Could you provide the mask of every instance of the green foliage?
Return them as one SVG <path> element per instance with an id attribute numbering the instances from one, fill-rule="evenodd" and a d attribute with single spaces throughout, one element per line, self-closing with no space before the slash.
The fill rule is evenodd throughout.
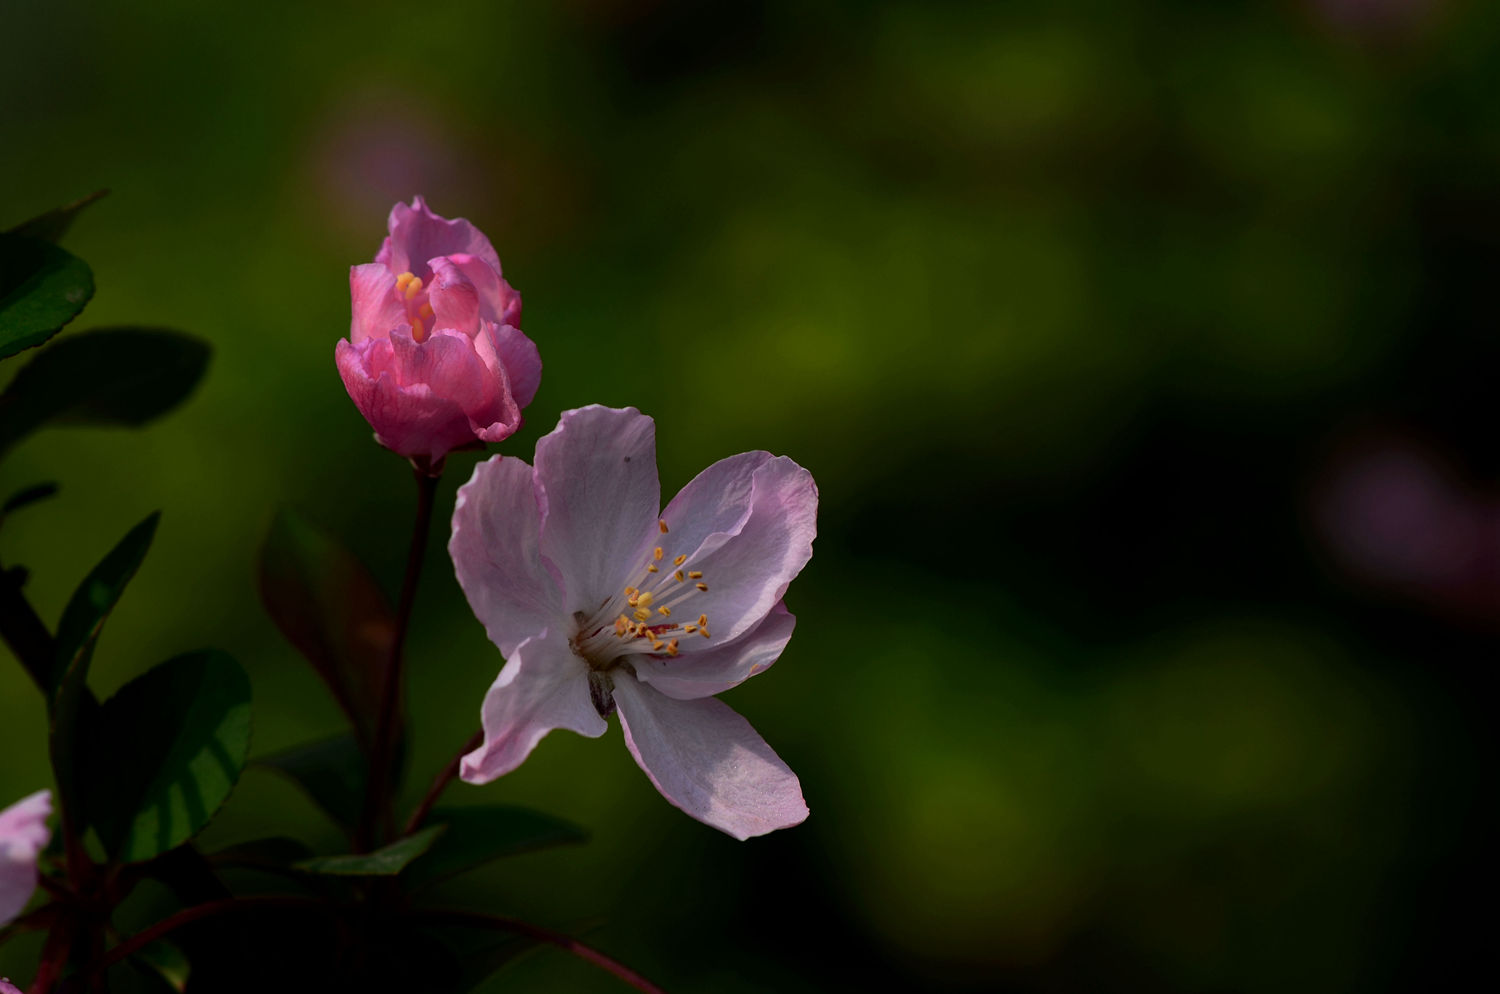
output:
<path id="1" fill-rule="evenodd" d="M 431 883 L 509 856 L 556 846 L 581 844 L 588 841 L 590 832 L 576 824 L 541 812 L 517 806 L 495 805 L 434 810 L 429 820 L 432 824 L 446 826 L 446 831 L 427 855 L 411 869 L 412 883 Z"/>
<path id="2" fill-rule="evenodd" d="M 103 705 L 95 732 L 88 807 L 96 830 L 109 853 L 126 862 L 145 861 L 190 839 L 207 824 L 232 791 L 248 758 L 251 734 L 251 687 L 243 669 L 231 657 L 218 651 L 207 650 L 181 655 L 139 676 Z"/>
<path id="3" fill-rule="evenodd" d="M 334 737 L 285 750 L 256 760 L 256 764 L 286 776 L 299 786 L 313 802 L 347 833 L 352 833 L 362 813 L 367 772 L 365 754 L 353 735 L 346 733 Z"/>
<path id="4" fill-rule="evenodd" d="M 83 261 L 49 242 L 13 234 L 0 234 L 0 360 L 44 342 L 80 313 L 94 293 L 93 274 Z"/>
<path id="5" fill-rule="evenodd" d="M 396 625 L 388 599 L 367 569 L 352 553 L 293 511 L 282 509 L 275 516 L 260 557 L 259 586 L 263 603 L 280 630 L 314 667 L 352 722 L 359 741 L 368 745 L 373 739 L 383 678 L 389 664 Z"/>
<path id="6" fill-rule="evenodd" d="M 42 352 L 18 373 L 0 397 L 0 456 L 33 431 L 48 425 L 101 425 L 140 426 L 169 411 L 188 396 L 204 374 L 211 351 L 205 342 L 167 329 L 122 327 L 96 330 L 69 336 Z"/>
<path id="7" fill-rule="evenodd" d="M 129 582 L 139 568 L 151 544 L 160 515 L 154 512 L 133 528 L 89 574 L 71 597 L 60 621 L 56 641 L 57 654 L 49 682 L 51 755 L 63 810 L 76 812 L 78 796 L 77 769 L 80 748 L 79 731 L 94 724 L 80 717 L 92 718 L 96 706 L 86 688 L 88 668 L 94 647 L 103 626 Z"/>
<path id="8" fill-rule="evenodd" d="M 47 211 L 10 229 L 7 234 L 18 235 L 55 243 L 61 240 L 68 230 L 77 214 L 90 205 L 108 194 L 108 189 L 102 189 L 69 204 Z"/>
<path id="9" fill-rule="evenodd" d="M 351 854 L 308 859 L 294 865 L 298 869 L 311 874 L 343 876 L 396 876 L 413 861 L 428 851 L 444 830 L 444 826 L 433 826 L 398 840 L 382 848 L 366 854 Z"/>

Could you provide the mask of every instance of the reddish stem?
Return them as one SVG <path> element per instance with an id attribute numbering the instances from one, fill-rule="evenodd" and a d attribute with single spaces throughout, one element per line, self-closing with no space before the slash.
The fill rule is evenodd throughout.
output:
<path id="1" fill-rule="evenodd" d="M 270 907 L 295 908 L 326 907 L 326 903 L 315 898 L 279 895 L 265 895 L 222 899 L 190 907 L 168 917 L 115 946 L 89 966 L 90 973 L 100 972 L 118 963 L 177 929 L 200 920 L 236 911 Z"/>
<path id="2" fill-rule="evenodd" d="M 414 476 L 418 489 L 418 505 L 396 618 L 396 628 L 382 688 L 380 709 L 370 763 L 365 806 L 356 841 L 356 850 L 369 849 L 377 835 L 377 823 L 383 820 L 388 834 L 393 825 L 391 805 L 394 782 L 395 749 L 398 740 L 403 682 L 403 652 L 428 539 L 438 478 L 414 466 Z"/>
<path id="3" fill-rule="evenodd" d="M 475 912 L 451 910 L 417 912 L 422 920 L 514 932 L 557 947 L 612 974 L 627 984 L 647 994 L 666 994 L 663 990 L 632 970 L 571 936 L 512 918 Z"/>
<path id="4" fill-rule="evenodd" d="M 419 828 L 448 785 L 457 777 L 463 756 L 479 747 L 484 739 L 484 733 L 480 729 L 469 739 L 435 777 L 426 794 L 407 822 L 402 835 L 410 835 Z"/>

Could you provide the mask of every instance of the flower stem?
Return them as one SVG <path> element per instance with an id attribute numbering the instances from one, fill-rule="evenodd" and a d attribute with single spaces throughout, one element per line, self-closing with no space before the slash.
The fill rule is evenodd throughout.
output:
<path id="1" fill-rule="evenodd" d="M 451 910 L 416 911 L 417 918 L 427 921 L 513 932 L 555 946 L 612 974 L 627 984 L 647 994 L 666 994 L 663 990 L 632 970 L 571 936 L 512 918 L 475 912 Z"/>
<path id="2" fill-rule="evenodd" d="M 462 757 L 480 746 L 484 739 L 484 734 L 481 730 L 474 733 L 436 776 L 421 802 L 411 815 L 403 831 L 403 835 L 409 835 L 419 828 L 448 785 L 457 777 L 460 768 Z"/>
<path id="3" fill-rule="evenodd" d="M 414 477 L 418 490 L 418 504 L 396 618 L 396 627 L 382 689 L 380 707 L 371 756 L 365 807 L 356 842 L 356 849 L 368 849 L 378 834 L 377 823 L 382 823 L 388 836 L 395 825 L 391 805 L 394 788 L 395 753 L 400 734 L 402 692 L 404 684 L 403 649 L 410 622 L 417 587 L 428 542 L 438 477 L 414 468 Z"/>

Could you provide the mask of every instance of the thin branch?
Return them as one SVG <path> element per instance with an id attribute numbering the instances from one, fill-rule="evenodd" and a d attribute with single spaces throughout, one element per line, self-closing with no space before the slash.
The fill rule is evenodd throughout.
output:
<path id="1" fill-rule="evenodd" d="M 418 504 L 398 608 L 390 661 L 386 667 L 366 793 L 366 801 L 358 832 L 356 850 L 370 848 L 377 835 L 377 823 L 383 820 L 392 828 L 391 799 L 394 788 L 395 751 L 398 738 L 404 671 L 404 647 L 429 536 L 438 477 L 413 468 L 418 491 Z"/>
<path id="2" fill-rule="evenodd" d="M 612 974 L 625 983 L 647 994 L 666 994 L 663 990 L 634 971 L 569 935 L 516 919 L 476 912 L 454 910 L 416 911 L 415 917 L 429 922 L 443 923 L 514 932 L 557 947 Z"/>
<path id="3" fill-rule="evenodd" d="M 471 752 L 483 743 L 484 733 L 480 729 L 469 739 L 435 777 L 426 794 L 407 822 L 402 834 L 410 835 L 420 827 L 449 784 L 457 777 L 463 756 Z"/>
<path id="4" fill-rule="evenodd" d="M 102 971 L 122 961 L 149 945 L 182 927 L 204 919 L 233 912 L 261 908 L 327 908 L 326 902 L 316 898 L 285 895 L 264 895 L 230 898 L 209 902 L 185 909 L 162 920 L 113 947 L 88 967 L 90 973 Z"/>

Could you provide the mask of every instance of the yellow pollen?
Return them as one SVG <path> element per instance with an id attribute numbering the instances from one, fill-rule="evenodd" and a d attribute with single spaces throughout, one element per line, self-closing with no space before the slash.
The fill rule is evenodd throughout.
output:
<path id="1" fill-rule="evenodd" d="M 418 315 L 424 319 L 428 320 L 432 319 L 434 315 L 434 311 L 431 305 L 424 303 L 419 310 Z"/>
<path id="2" fill-rule="evenodd" d="M 664 548 L 657 546 L 653 552 L 653 559 L 660 562 L 664 556 Z"/>
<path id="3" fill-rule="evenodd" d="M 683 626 L 684 633 L 691 634 L 698 630 L 698 626 L 692 624 L 688 624 Z"/>
<path id="4" fill-rule="evenodd" d="M 636 637 L 645 637 L 647 633 L 647 627 L 643 622 L 639 622 L 634 628 L 633 632 Z"/>
<path id="5" fill-rule="evenodd" d="M 706 639 L 710 637 L 710 631 L 705 627 L 699 629 L 699 633 Z"/>
<path id="6" fill-rule="evenodd" d="M 700 627 L 706 627 L 707 621 L 706 614 L 700 614 L 697 624 Z"/>
<path id="7" fill-rule="evenodd" d="M 666 650 L 669 656 L 676 656 L 679 651 L 679 639 L 674 638 L 667 644 L 667 648 Z"/>
<path id="8" fill-rule="evenodd" d="M 643 622 L 650 619 L 651 615 L 650 611 L 638 608 L 633 613 L 636 620 Z"/>
<path id="9" fill-rule="evenodd" d="M 670 617 L 671 613 L 670 607 L 662 607 L 658 608 L 658 613 L 665 617 Z"/>
<path id="10" fill-rule="evenodd" d="M 667 525 L 664 520 L 659 520 L 659 529 L 662 534 L 667 534 L 669 530 Z"/>
<path id="11" fill-rule="evenodd" d="M 647 570 L 651 573 L 660 573 L 659 568 L 654 564 L 648 564 Z"/>
<path id="12" fill-rule="evenodd" d="M 627 586 L 624 591 L 627 596 L 628 597 L 638 593 L 638 588 Z"/>
<path id="13" fill-rule="evenodd" d="M 675 579 L 680 583 L 684 581 L 685 577 L 683 572 L 681 570 L 677 570 L 674 574 Z"/>
<path id="14" fill-rule="evenodd" d="M 693 579 L 697 580 L 702 578 L 703 574 L 701 571 L 689 571 L 688 576 Z"/>
<path id="15" fill-rule="evenodd" d="M 425 341 L 426 333 L 426 329 L 420 317 L 412 317 L 412 333 L 414 341 L 419 342 Z"/>
<path id="16" fill-rule="evenodd" d="M 682 554 L 677 556 L 674 560 L 674 566 L 681 567 L 686 560 L 687 556 L 684 554 Z"/>
<path id="17" fill-rule="evenodd" d="M 638 607 L 649 608 L 653 602 L 654 596 L 650 591 L 638 593 L 637 598 Z"/>
<path id="18" fill-rule="evenodd" d="M 627 604 L 632 607 L 637 606 L 639 594 L 635 593 L 632 593 L 627 596 Z"/>
<path id="19" fill-rule="evenodd" d="M 420 278 L 415 277 L 405 286 L 404 295 L 407 300 L 414 299 L 421 290 L 423 285 Z"/>
<path id="20" fill-rule="evenodd" d="M 408 271 L 400 274 L 396 277 L 396 288 L 398 292 L 403 294 L 410 283 L 415 278 L 414 274 Z"/>
<path id="21" fill-rule="evenodd" d="M 652 646 L 653 651 L 661 651 L 664 647 L 666 643 L 660 640 L 653 640 Z"/>
<path id="22" fill-rule="evenodd" d="M 702 592 L 707 592 L 708 588 L 705 583 L 700 582 L 695 585 L 698 590 Z"/>
<path id="23" fill-rule="evenodd" d="M 630 623 L 626 616 L 622 614 L 617 619 L 614 626 L 614 629 L 617 636 L 624 636 L 630 627 Z"/>

